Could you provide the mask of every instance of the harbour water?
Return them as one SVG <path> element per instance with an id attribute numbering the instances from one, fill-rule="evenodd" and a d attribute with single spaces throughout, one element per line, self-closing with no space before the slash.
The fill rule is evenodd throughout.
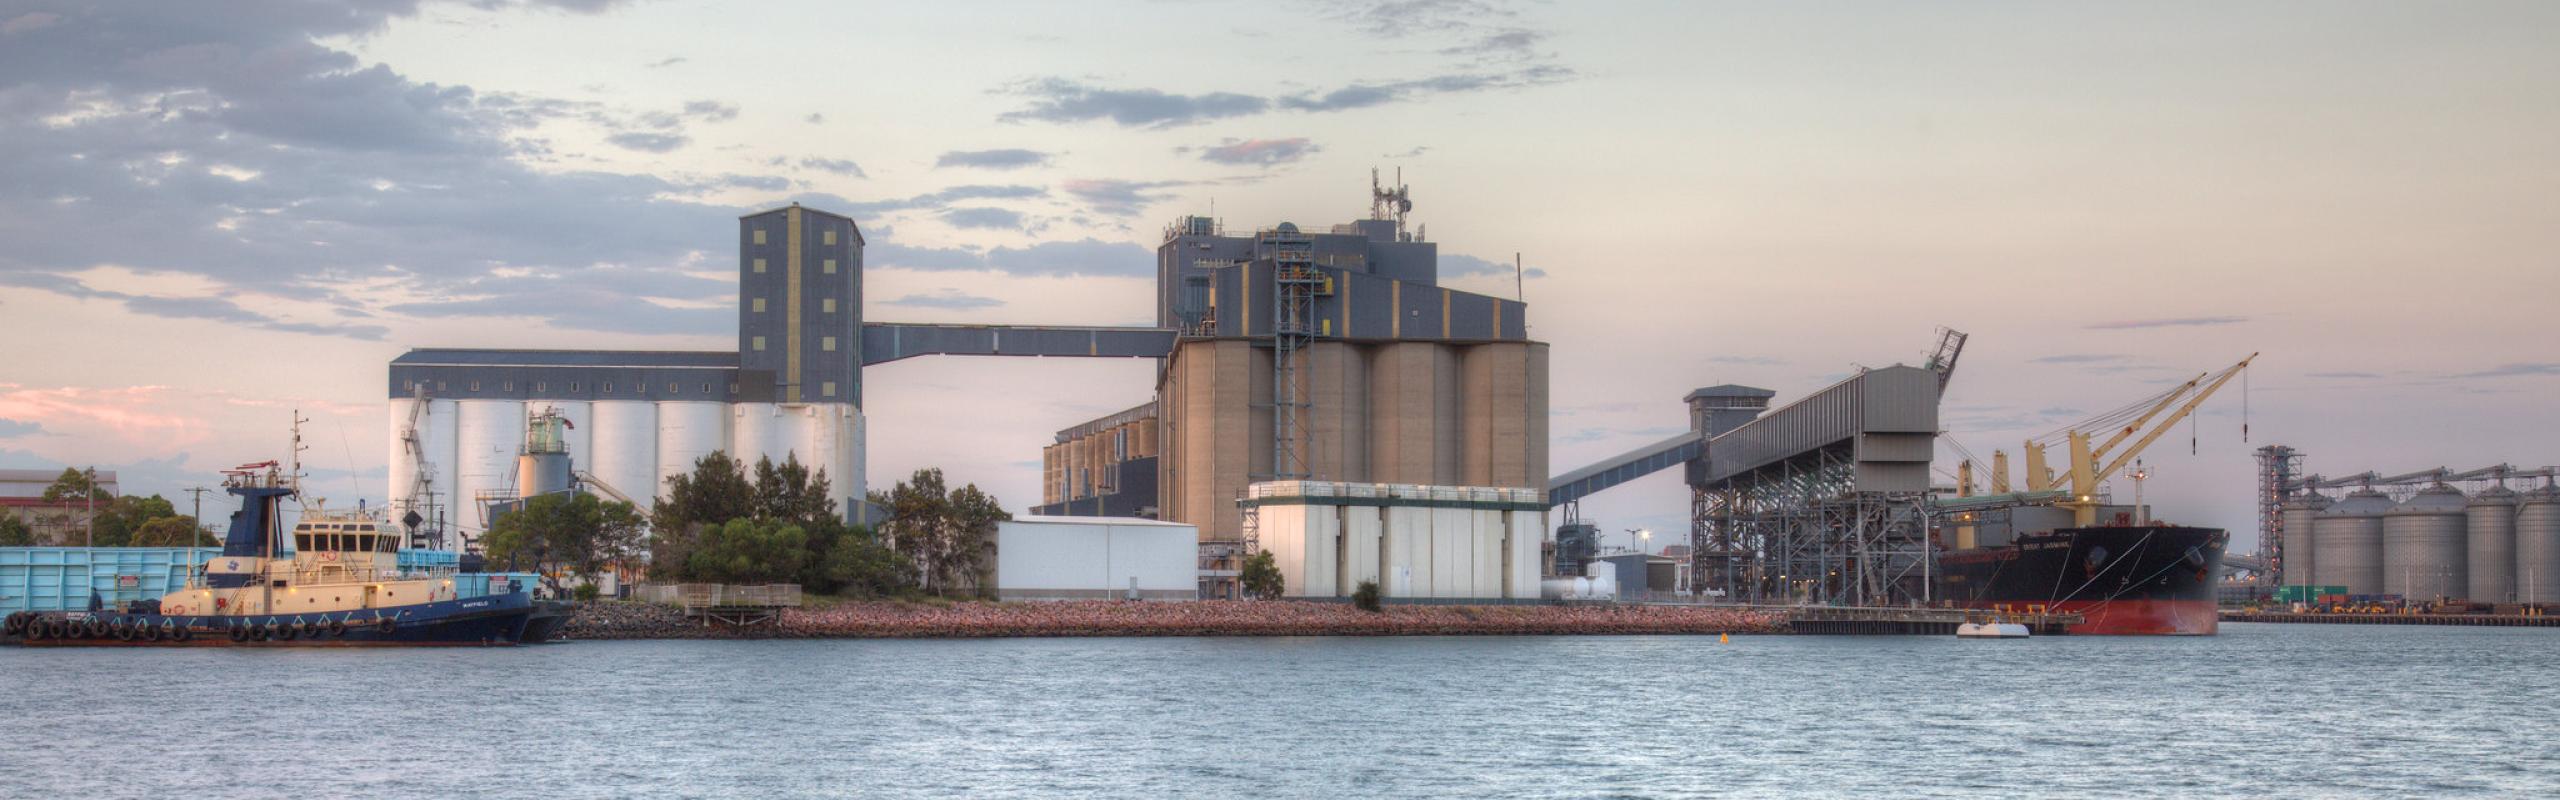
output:
<path id="1" fill-rule="evenodd" d="M 2215 638 L 1735 637 L 1299 638 L 593 642 L 493 650 L 0 650 L 0 794 L 18 798 L 357 796 L 1399 796 L 1857 795 L 1878 796 L 2552 796 L 2560 790 L 2560 635 L 2547 630 L 2230 624 Z"/>

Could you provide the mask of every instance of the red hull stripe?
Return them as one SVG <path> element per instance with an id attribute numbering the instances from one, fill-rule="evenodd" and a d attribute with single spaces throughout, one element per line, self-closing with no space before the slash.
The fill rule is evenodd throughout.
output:
<path id="1" fill-rule="evenodd" d="M 2049 612 L 2083 615 L 2085 622 L 2070 627 L 2069 633 L 2076 635 L 2215 635 L 2218 631 L 2219 616 L 2215 602 L 2210 600 L 2119 599 L 2100 601 L 2066 601 L 2058 603 L 2040 603 L 2020 601 L 1974 602 L 1965 605 L 1970 608 L 2027 611 L 2038 606 Z"/>

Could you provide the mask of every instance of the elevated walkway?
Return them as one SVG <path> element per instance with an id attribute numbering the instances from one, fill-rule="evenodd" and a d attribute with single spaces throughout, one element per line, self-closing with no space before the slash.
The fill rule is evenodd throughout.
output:
<path id="1" fill-rule="evenodd" d="M 936 355 L 1133 358 L 1160 358 L 1170 356 L 1178 333 L 1171 328 L 864 323 L 862 337 L 863 365 L 868 366 L 919 356 Z"/>

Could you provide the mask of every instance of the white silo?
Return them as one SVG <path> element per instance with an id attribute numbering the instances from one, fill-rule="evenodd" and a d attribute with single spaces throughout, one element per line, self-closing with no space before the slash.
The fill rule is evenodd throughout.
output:
<path id="1" fill-rule="evenodd" d="M 698 460 L 714 452 L 726 451 L 730 444 L 727 426 L 729 419 L 728 404 L 720 402 L 686 401 L 663 401 L 658 403 L 658 431 L 656 491 L 662 493 L 667 480 L 678 475 L 691 474 Z"/>
<path id="2" fill-rule="evenodd" d="M 2516 538 L 2517 494 L 2502 485 L 2482 491 L 2470 499 L 2467 510 L 2467 538 L 2466 557 L 2468 588 L 2465 597 L 2476 602 L 2513 602 L 2517 579 Z"/>
<path id="3" fill-rule="evenodd" d="M 2560 603 L 2560 489 L 2548 485 L 2523 495 L 2516 517 L 2517 600 L 2526 603 Z"/>
<path id="4" fill-rule="evenodd" d="M 658 417 L 656 404 L 648 401 L 605 400 L 592 403 L 591 455 L 583 461 L 585 471 L 614 490 L 628 496 L 645 512 L 665 490 L 657 482 Z"/>
<path id="5" fill-rule="evenodd" d="M 2315 585 L 2343 586 L 2348 594 L 2379 594 L 2383 592 L 2383 555 L 2382 514 L 2393 505 L 2387 496 L 2369 489 L 2361 489 L 2347 495 L 2320 512 L 2314 520 L 2314 547 Z"/>
<path id="6" fill-rule="evenodd" d="M 2331 503 L 2331 499 L 2314 491 L 2288 500 L 2281 505 L 2282 534 L 2281 553 L 2284 585 L 2314 585 L 2316 564 L 2313 541 L 2316 516 Z"/>
<path id="7" fill-rule="evenodd" d="M 763 402 L 741 402 L 730 404 L 730 438 L 726 450 L 751 472 L 758 457 L 769 457 L 779 464 L 792 439 L 781 437 L 779 430 L 784 424 L 784 417 L 794 412 L 797 406 L 784 406 Z"/>
<path id="8" fill-rule="evenodd" d="M 2467 499 L 2452 487 L 2439 483 L 2422 490 L 2383 514 L 2383 592 L 2416 601 L 2450 598 L 2468 591 L 2465 509 Z"/>
<path id="9" fill-rule="evenodd" d="M 488 528 L 489 522 L 479 501 L 483 496 L 496 497 L 507 494 L 516 474 L 516 456 L 525 431 L 524 403 L 516 400 L 469 399 L 458 401 L 456 461 L 451 482 L 454 514 L 458 530 L 475 536 Z"/>

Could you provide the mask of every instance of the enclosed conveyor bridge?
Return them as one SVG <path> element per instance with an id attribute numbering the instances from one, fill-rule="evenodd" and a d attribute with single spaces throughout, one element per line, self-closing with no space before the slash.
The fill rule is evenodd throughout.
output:
<path id="1" fill-rule="evenodd" d="M 1161 358 L 1170 356 L 1178 331 L 1169 328 L 871 323 L 862 324 L 863 365 L 868 366 L 919 356 L 946 355 L 1130 358 Z"/>

